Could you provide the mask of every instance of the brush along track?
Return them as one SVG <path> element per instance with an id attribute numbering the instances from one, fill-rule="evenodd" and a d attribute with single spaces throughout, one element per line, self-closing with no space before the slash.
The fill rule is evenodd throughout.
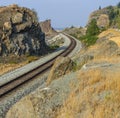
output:
<path id="1" fill-rule="evenodd" d="M 50 69 L 50 68 L 53 64 L 55 60 L 58 56 L 62 56 L 64 57 L 68 55 L 75 47 L 76 45 L 76 41 L 72 38 L 70 36 L 66 36 L 70 39 L 71 42 L 67 49 L 65 50 L 55 57 L 45 63 L 41 65 L 36 68 L 35 68 L 32 70 L 18 77 L 11 81 L 0 86 L 0 97 L 2 97 L 6 95 L 11 92 L 11 91 L 16 89 L 21 85 L 22 85 L 27 82 L 33 79 L 39 75 L 43 73 L 49 69 Z"/>

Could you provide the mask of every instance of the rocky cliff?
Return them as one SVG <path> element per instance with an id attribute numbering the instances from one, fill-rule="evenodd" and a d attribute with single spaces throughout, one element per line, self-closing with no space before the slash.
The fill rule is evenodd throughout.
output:
<path id="1" fill-rule="evenodd" d="M 28 8 L 20 7 L 17 5 L 9 5 L 11 6 L 1 7 L 0 8 L 0 56 L 6 56 L 10 54 L 17 55 L 29 54 L 30 55 L 37 54 L 37 55 L 45 53 L 46 49 L 45 39 L 45 35 L 42 31 L 37 19 L 36 13 Z"/>
<path id="2" fill-rule="evenodd" d="M 47 36 L 49 36 L 53 35 L 53 36 L 57 34 L 57 32 L 52 28 L 51 24 L 51 20 L 45 20 L 47 21 L 40 22 L 40 26 L 43 32 L 45 32 L 46 37 Z"/>
<path id="3" fill-rule="evenodd" d="M 90 14 L 88 23 L 91 22 L 92 19 L 96 19 L 97 21 L 97 25 L 100 27 L 108 27 L 110 22 L 109 15 L 109 9 L 105 8 L 103 9 L 97 10 L 93 12 Z"/>

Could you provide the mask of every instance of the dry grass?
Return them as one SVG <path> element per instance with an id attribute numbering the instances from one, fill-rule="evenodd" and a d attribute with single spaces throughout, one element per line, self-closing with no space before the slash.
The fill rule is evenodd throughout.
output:
<path id="1" fill-rule="evenodd" d="M 92 69 L 85 71 L 80 71 L 78 74 L 79 83 L 79 87 L 75 88 L 68 98 L 65 102 L 64 106 L 59 112 L 58 118 L 114 118 L 112 117 L 117 118 L 120 116 L 119 110 L 120 112 L 120 73 L 117 71 L 106 70 L 98 68 L 99 69 Z"/>
<path id="2" fill-rule="evenodd" d="M 102 32 L 99 36 L 99 38 L 106 37 L 110 40 L 114 41 L 120 48 L 120 31 L 115 30 L 113 29 L 109 29 L 109 30 Z"/>
<path id="3" fill-rule="evenodd" d="M 94 55 L 94 59 L 87 62 L 88 64 L 90 63 L 94 63 L 95 65 L 100 64 L 108 63 L 113 64 L 112 66 L 100 67 L 91 68 L 86 70 L 80 70 L 78 73 L 78 77 L 77 77 L 79 81 L 78 85 L 75 87 L 71 93 L 68 98 L 65 102 L 63 107 L 58 111 L 58 115 L 57 118 L 120 118 L 120 65 L 120 57 L 118 56 L 110 56 L 102 54 L 100 55 Z M 110 40 L 111 40 L 118 44 L 119 47 L 120 45 L 120 32 L 112 29 L 110 29 L 104 32 L 99 35 L 99 38 L 106 37 Z M 101 44 L 97 44 L 92 46 L 91 46 L 87 52 L 95 51 L 96 52 L 102 49 L 100 47 Z"/>

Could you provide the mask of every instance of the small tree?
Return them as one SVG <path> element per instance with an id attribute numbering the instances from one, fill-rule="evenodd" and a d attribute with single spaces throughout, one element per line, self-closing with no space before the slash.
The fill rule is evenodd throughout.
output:
<path id="1" fill-rule="evenodd" d="M 99 10 L 101 10 L 101 6 L 99 6 Z"/>

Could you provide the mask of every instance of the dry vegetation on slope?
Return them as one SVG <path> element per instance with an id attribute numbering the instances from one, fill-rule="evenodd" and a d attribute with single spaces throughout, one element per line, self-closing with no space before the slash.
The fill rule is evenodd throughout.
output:
<path id="1" fill-rule="evenodd" d="M 114 45 L 114 43 L 109 44 L 111 43 L 104 43 L 107 42 L 111 42 L 111 41 L 107 40 L 109 36 L 110 40 L 114 38 L 114 40 L 111 40 L 114 41 L 118 44 L 120 44 L 116 42 L 117 39 L 114 37 L 118 37 L 120 35 L 118 31 L 112 30 L 108 30 L 99 35 L 99 36 L 103 42 L 98 41 L 94 46 L 89 47 L 88 51 L 82 51 L 81 55 L 82 54 L 86 53 L 87 54 L 95 55 L 94 56 L 92 60 L 88 60 L 86 64 L 78 71 L 78 75 L 77 77 L 79 81 L 79 82 L 73 90 L 66 101 L 65 100 L 64 107 L 63 107 L 58 111 L 58 115 L 57 118 L 114 118 L 119 118 L 120 116 L 120 72 L 120 58 L 117 52 L 117 50 L 120 48 L 112 45 Z M 107 41 L 104 41 L 104 37 L 105 39 Z M 106 54 L 110 54 L 111 55 L 106 55 Z"/>
<path id="2" fill-rule="evenodd" d="M 119 71 L 120 71 L 120 66 L 118 66 L 119 70 L 118 72 L 116 68 L 115 70 L 117 71 L 112 71 L 111 68 L 104 68 L 90 69 L 86 71 L 79 71 L 78 74 L 79 83 L 77 88 L 71 93 L 68 99 L 65 103 L 58 116 L 58 118 L 114 118 L 112 117 L 119 118 L 120 116 L 120 91 L 120 75 Z"/>
<path id="3" fill-rule="evenodd" d="M 118 46 L 120 46 L 120 30 L 115 29 L 117 30 L 111 29 L 109 29 L 103 32 L 99 35 L 99 38 L 105 37 L 112 41 L 115 41 L 113 42 L 117 43 Z"/>

